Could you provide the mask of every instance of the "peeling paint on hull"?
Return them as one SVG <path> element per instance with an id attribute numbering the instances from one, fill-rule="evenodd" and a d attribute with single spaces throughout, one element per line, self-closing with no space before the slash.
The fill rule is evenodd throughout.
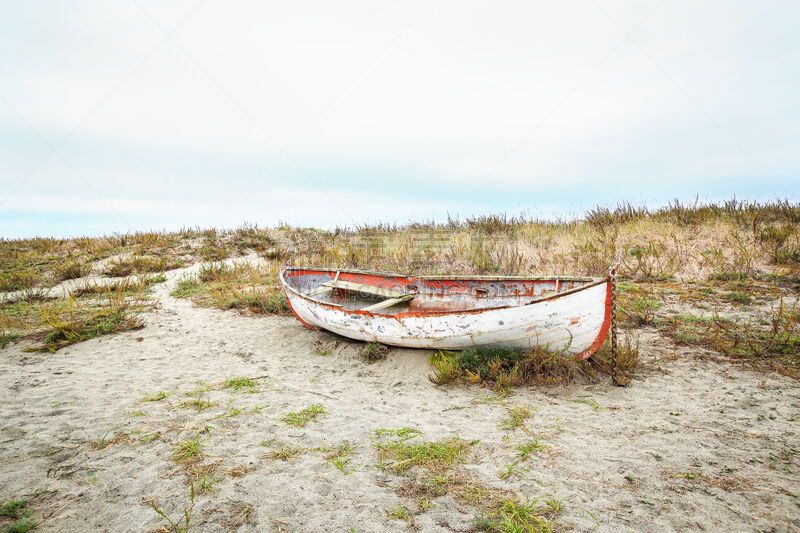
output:
<path id="1" fill-rule="evenodd" d="M 497 345 L 525 348 L 539 347 L 571 354 L 578 358 L 588 358 L 599 348 L 606 336 L 610 325 L 610 287 L 608 281 L 588 278 L 562 278 L 574 284 L 569 290 L 536 297 L 536 286 L 550 283 L 552 278 L 454 278 L 450 281 L 442 278 L 416 278 L 341 270 L 340 275 L 368 276 L 387 280 L 385 286 L 413 285 L 424 292 L 435 284 L 443 290 L 465 291 L 476 286 L 503 283 L 519 293 L 519 286 L 531 294 L 524 296 L 502 294 L 489 299 L 489 304 L 514 298 L 525 299 L 529 303 L 482 308 L 478 307 L 448 310 L 421 308 L 390 312 L 366 312 L 307 297 L 293 282 L 292 276 L 317 274 L 332 277 L 334 270 L 287 268 L 281 274 L 288 301 L 296 317 L 306 326 L 323 329 L 354 339 L 402 347 L 457 350 L 472 346 Z M 469 297 L 462 297 L 459 301 L 468 306 Z M 427 297 L 447 295 L 430 292 Z M 555 280 L 556 291 L 563 281 Z M 483 295 L 487 290 L 478 287 L 479 294 Z"/>

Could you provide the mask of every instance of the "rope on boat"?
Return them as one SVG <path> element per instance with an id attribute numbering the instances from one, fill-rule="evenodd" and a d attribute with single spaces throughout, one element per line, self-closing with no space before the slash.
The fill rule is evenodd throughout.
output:
<path id="1" fill-rule="evenodd" d="M 619 260 L 609 271 L 609 279 L 611 291 L 611 373 L 612 383 L 616 386 L 624 386 L 624 381 L 618 379 L 617 356 L 618 345 L 617 332 L 617 317 L 616 313 L 617 309 L 616 299 L 617 295 L 617 289 L 616 285 L 617 277 L 617 271 L 620 265 Z"/>

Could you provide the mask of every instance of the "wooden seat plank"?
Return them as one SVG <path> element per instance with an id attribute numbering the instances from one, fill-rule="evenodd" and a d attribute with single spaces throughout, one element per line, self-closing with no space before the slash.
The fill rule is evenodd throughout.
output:
<path id="1" fill-rule="evenodd" d="M 333 290 L 333 288 L 323 284 L 323 285 L 320 286 L 307 293 L 306 292 L 306 296 L 311 297 L 313 297 Z"/>
<path id="2" fill-rule="evenodd" d="M 416 296 L 413 294 L 406 294 L 399 297 L 388 299 L 371 305 L 360 309 L 366 311 L 372 312 L 399 304 L 411 300 Z"/>
<path id="3" fill-rule="evenodd" d="M 342 280 L 334 280 L 323 284 L 323 286 L 333 289 L 340 289 L 388 298 L 399 298 L 410 294 L 394 290 L 376 286 L 363 284 Z"/>

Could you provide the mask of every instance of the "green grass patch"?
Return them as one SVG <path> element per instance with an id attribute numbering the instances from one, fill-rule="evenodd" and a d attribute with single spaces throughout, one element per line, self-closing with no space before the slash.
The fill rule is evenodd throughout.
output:
<path id="1" fill-rule="evenodd" d="M 744 305 L 748 305 L 752 303 L 752 298 L 749 294 L 742 292 L 736 291 L 732 291 L 723 295 L 723 299 L 729 302 Z"/>
<path id="2" fill-rule="evenodd" d="M 596 400 L 589 398 L 580 399 L 574 400 L 574 403 L 583 404 L 588 406 L 595 411 L 599 411 L 601 408 L 600 404 Z"/>
<path id="3" fill-rule="evenodd" d="M 517 406 L 508 410 L 507 415 L 500 423 L 500 428 L 508 431 L 512 431 L 518 429 L 525 429 L 526 421 L 533 416 L 533 411 L 531 408 L 524 406 Z"/>
<path id="4" fill-rule="evenodd" d="M 542 444 L 538 437 L 535 437 L 515 447 L 518 456 L 522 461 L 527 460 L 530 456 L 546 450 L 548 445 Z"/>
<path id="5" fill-rule="evenodd" d="M 22 337 L 20 334 L 3 331 L 0 331 L 0 349 L 7 347 L 10 344 Z"/>
<path id="6" fill-rule="evenodd" d="M 350 473 L 347 468 L 351 459 L 351 456 L 356 447 L 355 445 L 349 442 L 343 442 L 338 445 L 332 450 L 325 455 L 325 460 L 331 464 L 344 474 Z"/>
<path id="7" fill-rule="evenodd" d="M 181 298 L 186 298 L 194 296 L 201 293 L 203 289 L 203 285 L 197 278 L 186 278 L 178 281 L 175 289 L 170 293 L 172 297 Z"/>
<path id="8" fill-rule="evenodd" d="M 233 377 L 225 380 L 222 386 L 223 389 L 233 389 L 237 391 L 247 390 L 248 391 L 254 391 L 257 387 L 257 383 L 254 379 L 246 377 Z"/>
<path id="9" fill-rule="evenodd" d="M 287 413 L 280 419 L 286 424 L 297 427 L 304 427 L 309 423 L 314 421 L 327 412 L 327 410 L 322 404 L 313 404 L 300 411 Z"/>
<path id="10" fill-rule="evenodd" d="M 199 398 L 193 398 L 180 403 L 178 407 L 188 409 L 193 409 L 199 411 L 203 411 L 209 409 L 214 406 L 213 402 L 205 398 L 197 397 Z"/>
<path id="11" fill-rule="evenodd" d="M 402 505 L 399 505 L 387 511 L 387 516 L 393 519 L 407 521 L 411 521 L 412 517 L 411 513 L 408 508 Z"/>
<path id="12" fill-rule="evenodd" d="M 38 525 L 30 519 L 31 511 L 27 506 L 28 502 L 23 499 L 12 499 L 0 502 L 0 517 L 11 520 L 0 527 L 0 533 L 25 533 L 35 528 Z"/>
<path id="13" fill-rule="evenodd" d="M 144 397 L 142 401 L 147 402 L 156 402 L 161 401 L 167 398 L 169 394 L 165 391 L 159 391 L 159 392 L 149 396 Z"/>
<path id="14" fill-rule="evenodd" d="M 203 457 L 202 444 L 199 436 L 194 438 L 185 440 L 179 442 L 174 446 L 173 457 L 176 462 L 183 463 L 195 462 Z"/>
<path id="15" fill-rule="evenodd" d="M 562 504 L 557 500 L 549 498 L 537 498 L 526 502 L 515 499 L 509 499 L 504 501 L 499 505 L 487 516 L 477 517 L 474 522 L 474 527 L 480 531 L 504 533 L 553 533 L 555 525 L 553 521 L 556 516 L 562 512 Z"/>
<path id="16" fill-rule="evenodd" d="M 419 429 L 404 427 L 399 428 L 378 428 L 375 432 L 376 437 L 380 438 L 389 437 L 393 437 L 397 440 L 406 440 L 423 434 Z"/>
<path id="17" fill-rule="evenodd" d="M 437 473 L 445 472 L 455 464 L 464 461 L 469 451 L 478 441 L 469 441 L 456 437 L 452 437 L 431 441 L 421 441 L 414 437 L 402 438 L 379 438 L 374 444 L 383 467 L 396 473 L 403 473 L 414 467 L 420 467 L 430 472 Z"/>

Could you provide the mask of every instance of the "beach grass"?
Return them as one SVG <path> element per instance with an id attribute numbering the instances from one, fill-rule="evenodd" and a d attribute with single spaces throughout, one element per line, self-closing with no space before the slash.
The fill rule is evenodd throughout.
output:
<path id="1" fill-rule="evenodd" d="M 313 404 L 299 411 L 288 413 L 281 417 L 281 420 L 288 425 L 298 427 L 304 427 L 311 422 L 315 421 L 327 412 L 327 410 L 322 404 Z"/>
<path id="2" fill-rule="evenodd" d="M 764 202 L 732 200 L 713 203 L 671 203 L 655 208 L 627 203 L 592 208 L 576 219 L 548 220 L 500 214 L 404 225 L 377 224 L 331 230 L 282 226 L 267 229 L 249 225 L 234 229 L 186 229 L 176 232 L 140 232 L 120 235 L 66 239 L 40 238 L 0 241 L 0 291 L 31 291 L 95 273 L 117 276 L 148 275 L 203 261 L 198 272 L 179 280 L 172 293 L 174 297 L 189 298 L 199 305 L 262 314 L 290 313 L 277 276 L 284 263 L 307 264 L 429 274 L 603 275 L 619 259 L 619 322 L 625 331 L 656 327 L 679 344 L 700 346 L 756 369 L 797 377 L 795 313 L 788 300 L 784 311 L 760 328 L 757 304 L 795 295 L 800 288 L 800 204 L 783 199 Z M 596 373 L 609 373 L 608 348 L 604 346 L 594 358 L 596 364 L 581 364 L 559 354 L 529 353 L 522 359 L 511 353 L 490 357 L 468 352 L 455 357 L 442 352 L 433 362 L 433 382 L 476 382 L 499 388 L 528 384 L 545 385 L 592 379 Z M 51 350 L 68 343 L 138 327 L 133 318 L 109 311 L 68 325 L 37 346 Z M 4 302 L 0 315 L 0 346 L 39 340 L 31 335 L 44 329 L 36 305 L 30 304 L 28 316 L 12 312 Z M 676 299 L 687 304 L 745 310 L 754 316 L 732 320 L 726 313 L 709 325 L 690 320 L 669 320 L 670 307 Z M 634 375 L 638 357 L 636 344 L 626 345 L 616 367 L 626 382 Z M 96 280 L 73 288 L 73 297 L 100 296 L 105 289 Z M 140 294 L 160 278 L 128 283 L 125 293 Z M 256 253 L 261 262 L 231 260 L 235 255 Z M 365 348 L 366 359 L 380 358 L 382 348 Z M 64 320 L 45 309 L 44 314 L 60 325 Z"/>

